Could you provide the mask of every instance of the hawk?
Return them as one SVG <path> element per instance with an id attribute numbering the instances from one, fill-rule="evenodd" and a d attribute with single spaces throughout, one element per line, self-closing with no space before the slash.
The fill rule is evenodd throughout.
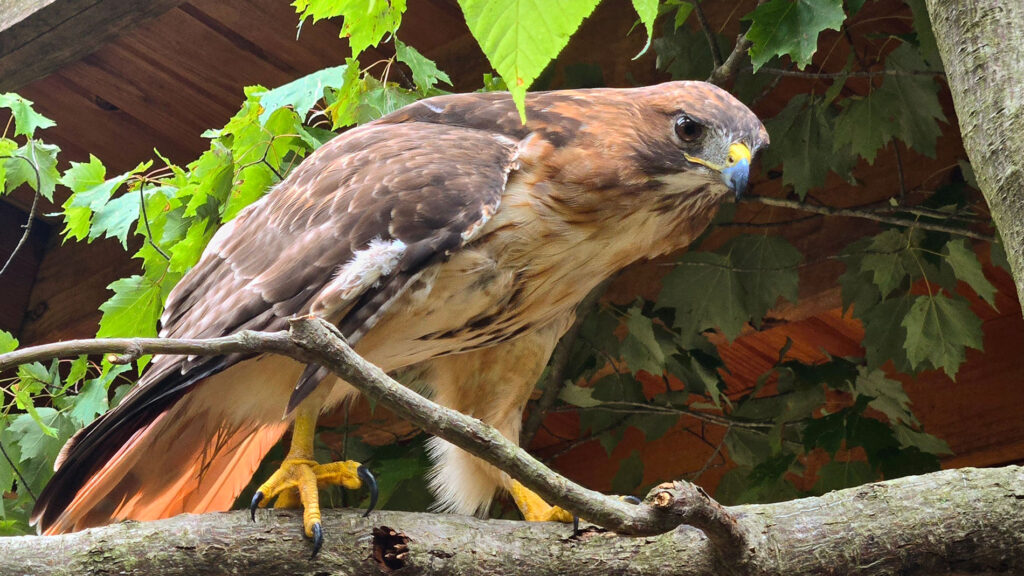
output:
<path id="1" fill-rule="evenodd" d="M 523 409 L 557 341 L 573 321 L 575 307 L 595 285 L 631 263 L 684 248 L 704 231 L 723 198 L 745 192 L 752 155 L 769 142 L 765 127 L 749 109 L 722 89 L 703 82 L 672 82 L 649 87 L 530 93 L 524 125 L 508 93 L 455 94 L 425 99 L 336 137 L 312 154 L 281 183 L 217 231 L 199 262 L 169 294 L 159 333 L 167 338 L 209 338 L 246 330 L 286 330 L 289 317 L 313 313 L 335 324 L 358 353 L 388 372 L 412 367 L 439 403 L 480 419 L 517 442 Z M 304 531 L 318 549 L 322 540 L 317 484 L 334 483 L 356 490 L 374 481 L 359 462 L 316 463 L 313 458 L 313 436 L 318 415 L 354 396 L 356 390 L 324 369 L 269 354 L 234 354 L 216 357 L 159 356 L 121 404 L 75 435 L 61 451 L 53 478 L 37 501 L 32 519 L 44 534 L 68 532 L 121 519 L 143 520 L 229 508 L 268 450 L 292 426 L 291 448 L 279 469 L 259 488 L 253 503 L 304 508 Z M 442 511 L 482 514 L 498 490 L 509 490 L 527 520 L 572 520 L 500 471 L 435 437 L 428 446 L 435 466 L 428 480 Z"/>

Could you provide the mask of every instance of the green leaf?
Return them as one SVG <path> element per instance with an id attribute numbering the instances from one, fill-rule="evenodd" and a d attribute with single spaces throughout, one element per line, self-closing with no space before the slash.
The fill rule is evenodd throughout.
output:
<path id="1" fill-rule="evenodd" d="M 728 251 L 730 260 L 737 270 L 737 275 L 744 292 L 744 307 L 756 325 L 760 325 L 760 319 L 775 306 L 780 297 L 795 303 L 798 297 L 798 276 L 797 267 L 802 260 L 802 254 L 787 241 L 779 236 L 757 235 L 742 235 L 729 242 L 724 249 Z"/>
<path id="2" fill-rule="evenodd" d="M 915 369 L 926 361 L 935 369 L 943 369 L 950 378 L 954 378 L 960 365 L 964 360 L 966 347 L 982 350 L 982 339 L 981 320 L 972 312 L 966 301 L 960 298 L 952 299 L 943 294 L 918 296 L 901 324 L 907 329 L 907 337 L 905 345 L 909 361 Z"/>
<path id="3" fill-rule="evenodd" d="M 56 125 L 54 121 L 38 113 L 32 108 L 33 102 L 14 93 L 2 93 L 0 97 L 0 108 L 10 109 L 14 119 L 14 136 L 23 135 L 31 139 L 36 129 L 45 129 Z"/>
<path id="4" fill-rule="evenodd" d="M 936 141 L 942 133 L 937 121 L 946 121 L 938 96 L 938 86 L 932 76 L 909 73 L 924 71 L 928 69 L 919 52 L 910 44 L 903 44 L 888 55 L 886 62 L 887 67 L 905 74 L 887 76 L 880 89 L 890 93 L 894 101 L 899 103 L 899 112 L 896 117 L 901 139 L 910 147 L 923 155 L 934 158 L 936 153 Z"/>
<path id="5" fill-rule="evenodd" d="M 867 406 L 884 413 L 892 424 L 906 424 L 917 425 L 918 421 L 911 411 L 909 398 L 904 390 L 901 382 L 886 377 L 884 372 L 880 370 L 870 370 L 861 366 L 854 386 L 857 394 L 865 395 L 873 398 Z"/>
<path id="6" fill-rule="evenodd" d="M 5 159 L 6 177 L 5 190 L 9 192 L 26 183 L 48 200 L 52 201 L 55 188 L 60 176 L 56 168 L 59 147 L 43 143 L 37 140 L 30 140 L 10 154 L 14 157 Z"/>
<path id="7" fill-rule="evenodd" d="M 363 94 L 356 108 L 356 117 L 359 124 L 370 122 L 412 103 L 418 99 L 416 93 L 388 85 L 379 85 L 370 89 Z"/>
<path id="8" fill-rule="evenodd" d="M 774 56 L 788 55 L 801 68 L 809 64 L 817 48 L 819 32 L 828 29 L 839 30 L 845 18 L 841 0 L 771 0 L 761 5 L 744 19 L 753 20 L 746 36 L 752 43 L 749 51 L 755 72 Z"/>
<path id="9" fill-rule="evenodd" d="M 19 345 L 19 341 L 10 333 L 0 329 L 0 354 L 8 353 L 16 349 Z"/>
<path id="10" fill-rule="evenodd" d="M 908 248 L 908 239 L 902 232 L 894 230 L 888 230 L 874 237 L 866 253 L 861 260 L 861 271 L 873 273 L 873 281 L 880 291 L 882 298 L 886 298 L 888 294 L 901 285 L 910 274 L 905 263 L 905 252 Z"/>
<path id="11" fill-rule="evenodd" d="M 108 287 L 115 294 L 99 307 L 103 314 L 96 337 L 155 337 L 157 333 L 157 323 L 163 306 L 163 291 L 160 285 L 143 276 L 135 275 L 112 282 Z"/>
<path id="12" fill-rule="evenodd" d="M 901 445 L 906 448 L 911 447 L 917 448 L 923 452 L 933 454 L 952 454 L 953 452 L 945 441 L 933 435 L 923 432 L 917 431 L 903 425 L 895 426 L 895 434 Z"/>
<path id="13" fill-rule="evenodd" d="M 731 341 L 739 335 L 749 316 L 744 304 L 745 295 L 738 279 L 732 270 L 732 264 L 726 256 L 707 252 L 688 252 L 680 260 L 679 264 L 665 277 L 658 300 L 658 307 L 675 308 L 675 325 L 684 332 L 695 333 L 718 327 Z"/>
<path id="14" fill-rule="evenodd" d="M 887 145 L 898 132 L 899 125 L 895 118 L 902 112 L 893 92 L 874 88 L 864 98 L 848 99 L 848 104 L 836 119 L 834 150 L 846 147 L 873 164 L 877 151 Z"/>
<path id="15" fill-rule="evenodd" d="M 772 456 L 771 441 L 767 434 L 741 428 L 730 428 L 725 437 L 725 446 L 728 451 L 731 460 L 738 465 L 753 467 L 763 462 Z"/>
<path id="16" fill-rule="evenodd" d="M 140 211 L 140 199 L 137 194 L 127 193 L 110 201 L 95 213 L 90 234 L 90 239 L 95 239 L 102 235 L 107 238 L 116 238 L 126 250 L 127 248 L 127 236 L 133 224 L 138 220 Z"/>
<path id="17" fill-rule="evenodd" d="M 619 464 L 619 468 L 611 483 L 612 491 L 621 495 L 631 495 L 637 488 L 643 480 L 643 475 L 644 463 L 641 455 L 639 451 L 633 450 L 629 456 L 621 460 Z"/>
<path id="18" fill-rule="evenodd" d="M 630 417 L 627 423 L 644 433 L 646 442 L 651 442 L 663 436 L 679 422 L 679 416 L 672 414 L 640 414 Z"/>
<path id="19" fill-rule="evenodd" d="M 344 18 L 339 37 L 348 38 L 353 58 L 357 57 L 365 48 L 377 44 L 386 33 L 394 34 L 400 26 L 402 15 L 406 8 L 406 0 L 322 0 L 294 0 L 292 3 L 302 20 L 312 17 L 314 23 L 322 19 L 340 16 Z"/>
<path id="20" fill-rule="evenodd" d="M 189 228 L 185 237 L 174 245 L 170 250 L 171 259 L 169 265 L 169 269 L 176 272 L 185 272 L 192 268 L 199 260 L 203 251 L 215 232 L 216 227 L 210 226 L 208 220 L 197 220 Z"/>
<path id="21" fill-rule="evenodd" d="M 593 398 L 593 388 L 588 388 L 579 386 L 570 382 L 566 382 L 561 390 L 559 394 L 559 399 L 569 404 L 583 408 L 588 408 L 600 405 L 601 401 Z"/>
<path id="22" fill-rule="evenodd" d="M 833 130 L 835 115 L 831 108 L 823 104 L 823 99 L 810 97 L 806 94 L 799 94 L 791 99 L 787 105 L 779 114 L 765 122 L 773 144 L 764 151 L 764 167 L 784 165 L 782 185 L 792 185 L 797 194 L 803 197 L 809 189 L 823 185 L 830 169 L 847 179 L 855 159 L 847 148 L 836 150 L 833 145 L 834 139 Z"/>
<path id="23" fill-rule="evenodd" d="M 323 98 L 325 89 L 329 87 L 337 89 L 343 85 L 347 66 L 342 65 L 319 70 L 276 88 L 262 93 L 258 97 L 261 108 L 258 118 L 260 124 L 266 124 L 272 113 L 285 106 L 292 107 L 299 117 L 304 119 L 317 102 Z M 385 0 L 380 0 L 380 4 L 387 4 Z"/>
<path id="24" fill-rule="evenodd" d="M 665 369 L 665 356 L 654 332 L 654 326 L 651 319 L 643 315 L 642 305 L 634 305 L 628 310 L 626 324 L 628 332 L 621 345 L 620 352 L 633 374 L 643 371 L 653 375 L 660 375 Z"/>
<path id="25" fill-rule="evenodd" d="M 107 391 L 100 378 L 87 380 L 74 398 L 73 406 L 68 415 L 78 426 L 82 427 L 93 421 L 97 415 L 104 413 L 107 409 Z"/>
<path id="26" fill-rule="evenodd" d="M 958 239 L 947 242 L 944 254 L 957 279 L 961 280 L 967 284 L 995 310 L 995 302 L 996 289 L 984 275 L 981 264 L 974 251 L 967 243 L 965 239 Z"/>
<path id="27" fill-rule="evenodd" d="M 56 433 L 58 421 L 62 417 L 55 409 L 48 407 L 37 408 L 37 414 L 22 414 L 15 418 L 4 433 L 16 438 L 20 450 L 21 462 L 39 458 L 55 457 L 61 446 Z"/>
<path id="28" fill-rule="evenodd" d="M 0 138 L 0 156 L 5 157 L 0 160 L 0 195 L 4 194 L 7 190 L 6 184 L 7 176 L 7 157 L 11 156 L 18 147 L 17 142 L 8 138 Z"/>
<path id="29" fill-rule="evenodd" d="M 898 298 L 893 298 L 883 301 L 864 314 L 858 314 L 862 319 L 865 331 L 863 343 L 866 351 L 867 368 L 877 369 L 891 359 L 898 371 L 908 371 L 912 369 L 906 353 L 905 344 L 907 340 L 907 330 L 902 323 L 913 303 L 913 297 L 906 295 Z"/>
<path id="30" fill-rule="evenodd" d="M 527 89 L 547 66 L 561 51 L 582 22 L 596 7 L 600 0 L 459 0 L 467 25 L 494 69 L 506 80 L 513 98 L 520 112 L 521 120 L 525 123 L 525 94 Z"/>
<path id="31" fill-rule="evenodd" d="M 632 4 L 641 22 L 646 29 L 647 41 L 642 49 L 634 58 L 635 59 L 646 53 L 650 46 L 653 35 L 653 27 L 656 19 L 659 13 L 659 0 L 632 0 Z"/>
<path id="32" fill-rule="evenodd" d="M 227 222 L 234 218 L 241 210 L 264 195 L 276 180 L 276 176 L 272 170 L 264 164 L 257 164 L 248 166 L 240 171 L 233 184 L 231 191 L 225 204 L 221 222 Z"/>
<path id="33" fill-rule="evenodd" d="M 427 58 L 412 47 L 400 41 L 396 37 L 395 42 L 396 57 L 399 61 L 405 63 L 411 70 L 417 90 L 422 94 L 427 94 L 440 81 L 451 86 L 451 80 L 445 72 L 439 70 L 435 62 Z"/>
<path id="34" fill-rule="evenodd" d="M 925 0 L 905 0 L 912 10 L 915 31 L 917 35 L 918 44 L 921 52 L 930 67 L 937 69 L 941 69 L 943 65 L 926 6 Z"/>

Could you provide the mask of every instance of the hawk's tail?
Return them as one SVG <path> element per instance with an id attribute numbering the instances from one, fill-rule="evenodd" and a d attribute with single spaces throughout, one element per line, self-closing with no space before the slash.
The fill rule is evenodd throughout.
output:
<path id="1" fill-rule="evenodd" d="M 266 453 L 285 431 L 289 423 L 282 418 L 292 384 L 303 366 L 281 357 L 258 357 L 226 367 L 220 362 L 211 366 L 199 366 L 185 374 L 170 375 L 157 382 L 152 382 L 71 438 L 58 458 L 55 475 L 37 500 L 32 519 L 41 533 L 53 534 L 69 532 L 124 519 L 151 520 L 187 512 L 196 513 L 228 509 L 247 484 Z"/>

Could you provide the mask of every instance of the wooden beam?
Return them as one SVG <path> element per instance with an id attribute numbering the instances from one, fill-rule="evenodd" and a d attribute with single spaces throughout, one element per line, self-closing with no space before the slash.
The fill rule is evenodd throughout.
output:
<path id="1" fill-rule="evenodd" d="M 0 3 L 0 92 L 15 90 L 93 52 L 118 35 L 132 30 L 142 23 L 160 15 L 180 4 L 184 0 L 5 0 Z"/>

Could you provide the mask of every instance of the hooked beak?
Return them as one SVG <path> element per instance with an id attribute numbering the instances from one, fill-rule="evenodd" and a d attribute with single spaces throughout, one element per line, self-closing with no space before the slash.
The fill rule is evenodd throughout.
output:
<path id="1" fill-rule="evenodd" d="M 748 188 L 750 164 L 752 155 L 748 145 L 737 141 L 729 147 L 729 152 L 724 165 L 718 165 L 708 161 L 688 155 L 684 155 L 688 161 L 703 165 L 720 173 L 723 183 L 734 192 L 737 201 L 741 198 Z"/>

